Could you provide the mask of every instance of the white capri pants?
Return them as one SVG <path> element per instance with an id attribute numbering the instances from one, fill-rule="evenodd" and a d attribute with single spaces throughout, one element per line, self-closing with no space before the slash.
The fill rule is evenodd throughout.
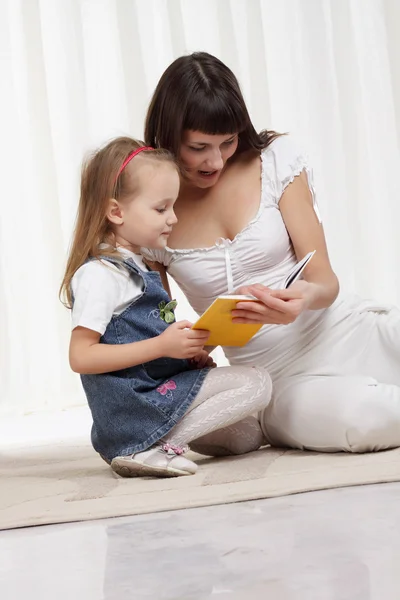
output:
<path id="1" fill-rule="evenodd" d="M 341 451 L 358 452 L 376 451 L 400 446 L 400 310 L 394 308 L 390 310 L 377 312 L 370 309 L 360 313 L 349 331 L 349 321 L 336 324 L 334 335 L 326 337 L 327 341 L 337 340 L 333 348 L 324 348 L 320 342 L 315 350 L 319 363 L 300 374 L 294 374 L 274 380 L 272 401 L 265 410 L 260 413 L 260 424 L 267 441 L 271 445 L 330 452 Z"/>

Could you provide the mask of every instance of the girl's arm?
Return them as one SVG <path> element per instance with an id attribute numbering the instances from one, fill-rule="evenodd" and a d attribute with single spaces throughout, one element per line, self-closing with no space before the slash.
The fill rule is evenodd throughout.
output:
<path id="1" fill-rule="evenodd" d="M 74 372 L 82 374 L 96 374 L 110 372 L 135 366 L 139 364 L 159 358 L 163 355 L 162 346 L 160 343 L 159 336 L 147 340 L 125 344 L 112 345 L 99 343 L 101 335 L 97 332 L 83 327 L 77 327 L 72 331 L 69 352 L 69 360 L 71 368 Z"/>
<path id="2" fill-rule="evenodd" d="M 77 327 L 72 331 L 69 352 L 69 362 L 73 371 L 82 374 L 98 374 L 111 372 L 131 367 L 166 356 L 173 358 L 190 359 L 197 355 L 202 349 L 209 336 L 209 332 L 198 330 L 191 330 L 191 323 L 187 321 L 180 321 L 171 325 L 160 335 L 143 341 L 114 345 L 100 343 L 100 333 L 84 327 Z"/>

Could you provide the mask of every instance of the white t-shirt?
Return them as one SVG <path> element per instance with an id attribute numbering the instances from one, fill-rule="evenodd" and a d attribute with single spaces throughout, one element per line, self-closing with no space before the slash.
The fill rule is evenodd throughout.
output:
<path id="1" fill-rule="evenodd" d="M 124 269 L 120 269 L 109 262 L 98 260 L 92 260 L 81 266 L 74 275 L 71 282 L 71 286 L 74 298 L 74 303 L 72 311 L 72 329 L 81 326 L 95 331 L 103 335 L 107 326 L 114 315 L 121 314 L 131 303 L 136 298 L 143 292 L 143 279 Z M 131 258 L 142 271 L 148 271 L 141 256 L 120 247 L 119 252 L 127 258 Z"/>

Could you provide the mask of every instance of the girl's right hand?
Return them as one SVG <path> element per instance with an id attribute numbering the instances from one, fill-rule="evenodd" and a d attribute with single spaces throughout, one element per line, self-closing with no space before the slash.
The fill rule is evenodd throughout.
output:
<path id="1" fill-rule="evenodd" d="M 162 346 L 162 354 L 171 358 L 184 359 L 191 359 L 200 353 L 210 336 L 210 332 L 203 330 L 191 330 L 192 324 L 188 321 L 180 321 L 170 325 L 158 338 Z"/>

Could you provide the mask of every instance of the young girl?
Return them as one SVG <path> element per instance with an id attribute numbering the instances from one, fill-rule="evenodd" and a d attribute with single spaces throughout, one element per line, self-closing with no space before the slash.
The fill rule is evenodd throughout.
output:
<path id="1" fill-rule="evenodd" d="M 80 375 L 93 417 L 92 442 L 95 449 L 115 472 L 123 476 L 153 475 L 158 476 L 174 476 L 195 474 L 197 466 L 182 455 L 185 445 L 196 440 L 195 449 L 200 449 L 210 433 L 225 427 L 230 438 L 229 427 L 242 419 L 249 439 L 254 439 L 254 427 L 260 431 L 257 421 L 251 414 L 267 406 L 271 396 L 270 378 L 265 369 L 239 366 L 211 369 L 212 362 L 203 348 L 208 338 L 208 332 L 192 330 L 189 321 L 175 322 L 174 311 L 177 302 L 171 302 L 162 284 L 159 273 L 148 270 L 140 254 L 140 247 L 164 249 L 173 226 L 177 221 L 173 208 L 179 191 L 178 169 L 170 153 L 148 147 L 132 139 L 124 137 L 116 139 L 94 154 L 83 168 L 80 201 L 74 237 L 61 290 L 68 307 L 72 309 L 72 330 L 70 346 L 70 366 Z M 257 449 L 262 443 L 261 432 L 250 449 Z"/>

